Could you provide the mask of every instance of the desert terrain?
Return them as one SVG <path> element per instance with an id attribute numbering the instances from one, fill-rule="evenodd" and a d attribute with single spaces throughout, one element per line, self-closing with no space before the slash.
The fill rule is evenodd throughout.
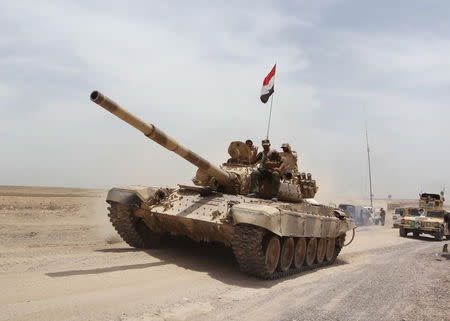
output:
<path id="1" fill-rule="evenodd" d="M 98 190 L 34 187 L 0 187 L 0 320 L 99 320 L 136 321 L 159 320 L 396 320 L 450 320 L 450 261 L 440 256 L 444 242 L 437 242 L 426 236 L 416 239 L 399 237 L 396 229 L 391 228 L 391 211 L 387 212 L 387 226 L 370 226 L 358 228 L 353 242 L 344 249 L 333 266 L 274 281 L 263 281 L 240 273 L 230 249 L 217 245 L 199 244 L 185 240 L 170 240 L 159 249 L 143 250 L 131 248 L 120 239 L 108 222 L 106 214 L 105 191 Z M 375 205 L 387 208 L 386 201 L 378 200 Z"/>

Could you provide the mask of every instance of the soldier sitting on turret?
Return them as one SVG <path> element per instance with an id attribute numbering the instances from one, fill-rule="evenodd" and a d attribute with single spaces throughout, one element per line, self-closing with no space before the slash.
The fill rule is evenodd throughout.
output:
<path id="1" fill-rule="evenodd" d="M 260 190 L 260 180 L 264 178 L 268 178 L 270 182 L 271 187 L 271 191 L 272 201 L 277 201 L 277 196 L 280 184 L 280 168 L 283 164 L 283 161 L 280 155 L 276 150 L 270 149 L 270 141 L 266 139 L 262 141 L 262 145 L 264 150 L 257 155 L 256 159 L 259 164 L 259 168 L 251 174 L 251 183 L 250 194 L 246 195 L 249 197 L 257 197 Z"/>
<path id="2" fill-rule="evenodd" d="M 254 146 L 252 140 L 248 139 L 245 142 L 245 143 L 251 150 L 251 154 L 249 162 L 251 164 L 253 164 L 257 161 L 256 156 L 257 158 L 257 153 L 258 147 Z"/>
<path id="3" fill-rule="evenodd" d="M 290 180 L 294 177 L 294 175 L 298 173 L 297 160 L 297 153 L 291 150 L 291 146 L 287 143 L 283 143 L 281 147 L 283 151 L 280 155 L 283 159 L 283 163 L 280 167 L 280 174 L 282 178 Z"/>

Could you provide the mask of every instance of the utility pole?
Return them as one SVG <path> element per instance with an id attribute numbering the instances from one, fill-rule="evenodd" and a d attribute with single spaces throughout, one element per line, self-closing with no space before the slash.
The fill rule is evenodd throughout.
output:
<path id="1" fill-rule="evenodd" d="M 367 123 L 367 119 L 365 122 L 366 146 L 367 146 L 368 165 L 369 182 L 370 200 L 370 205 L 373 209 L 373 201 L 372 182 L 371 169 L 370 152 L 368 136 Z"/>

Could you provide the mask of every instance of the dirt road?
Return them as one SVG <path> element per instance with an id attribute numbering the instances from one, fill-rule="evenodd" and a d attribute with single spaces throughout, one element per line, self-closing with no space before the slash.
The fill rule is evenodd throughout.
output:
<path id="1" fill-rule="evenodd" d="M 106 221 L 105 204 L 99 191 L 26 189 L 0 188 L 0 233 L 0 320 L 120 320 L 125 321 L 158 320 L 444 320 L 450 320 L 450 261 L 439 256 L 444 242 L 436 242 L 426 236 L 418 240 L 400 238 L 394 228 L 377 226 L 360 228 L 354 242 L 345 248 L 334 266 L 275 281 L 263 281 L 241 274 L 229 249 L 218 246 L 207 246 L 184 241 L 171 241 L 160 249 L 144 251 L 131 248 L 119 240 Z"/>

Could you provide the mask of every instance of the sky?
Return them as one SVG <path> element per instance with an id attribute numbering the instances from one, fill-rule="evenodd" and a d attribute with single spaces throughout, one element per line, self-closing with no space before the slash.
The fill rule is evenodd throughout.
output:
<path id="1" fill-rule="evenodd" d="M 265 137 L 270 104 L 261 104 L 259 97 L 262 81 L 276 61 L 277 69 L 270 135 L 273 147 L 278 148 L 286 141 L 298 152 L 300 170 L 311 173 L 320 186 L 317 198 L 330 200 L 334 197 L 368 197 L 367 158 L 364 127 L 367 121 L 372 164 L 374 198 L 417 198 L 420 191 L 437 192 L 450 183 L 450 137 L 448 132 L 450 91 L 450 3 L 446 1 L 354 1 L 332 0 L 306 1 L 57 1 L 0 1 L 0 185 L 25 185 L 103 188 L 132 184 L 169 186 L 190 183 L 196 168 L 89 101 L 91 90 L 99 90 L 141 118 L 157 126 L 184 145 L 216 164 L 220 164 L 228 158 L 227 149 L 230 141 L 251 139 L 257 144 Z"/>

